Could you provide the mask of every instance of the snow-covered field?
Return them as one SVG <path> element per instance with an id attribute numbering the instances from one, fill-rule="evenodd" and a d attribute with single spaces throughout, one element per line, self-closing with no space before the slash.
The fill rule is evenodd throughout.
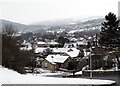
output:
<path id="1" fill-rule="evenodd" d="M 26 74 L 22 75 L 14 71 L 0 66 L 0 85 L 3 84 L 82 84 L 80 85 L 87 84 L 96 84 L 94 85 L 102 84 L 100 85 L 104 84 L 108 84 L 115 83 L 115 81 L 107 80 L 89 79 L 81 78 L 63 78 L 49 77 L 45 77 L 44 74 L 37 74 L 37 77 L 36 74 L 32 75 L 33 74 Z M 46 75 L 51 75 L 56 73 L 46 73 Z"/>

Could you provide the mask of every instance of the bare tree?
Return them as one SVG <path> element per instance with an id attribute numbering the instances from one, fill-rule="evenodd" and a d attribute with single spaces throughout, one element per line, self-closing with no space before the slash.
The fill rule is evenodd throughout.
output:
<path id="1" fill-rule="evenodd" d="M 15 36 L 17 31 L 13 25 L 11 24 L 9 25 L 5 25 L 5 27 L 3 29 L 2 33 L 7 35 L 8 36 Z"/>

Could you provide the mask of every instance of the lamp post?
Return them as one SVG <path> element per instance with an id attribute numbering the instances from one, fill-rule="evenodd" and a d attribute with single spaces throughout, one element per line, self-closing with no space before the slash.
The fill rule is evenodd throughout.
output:
<path id="1" fill-rule="evenodd" d="M 91 47 L 91 42 L 88 42 L 88 46 L 87 44 L 88 48 L 89 53 L 90 51 L 89 57 L 90 63 L 89 61 L 90 71 L 90 79 L 92 79 L 92 60 L 91 56 L 92 48 L 91 49 L 92 45 Z"/>
<path id="2" fill-rule="evenodd" d="M 34 57 L 32 57 L 32 72 L 34 76 Z"/>
<path id="3" fill-rule="evenodd" d="M 91 52 L 92 50 L 90 46 L 90 79 L 92 79 L 92 63 Z"/>
<path id="4" fill-rule="evenodd" d="M 35 61 L 36 63 L 36 77 L 37 75 L 37 67 L 39 59 L 39 57 L 37 57 Z"/>
<path id="5" fill-rule="evenodd" d="M 37 75 L 37 58 L 36 60 L 36 77 Z"/>

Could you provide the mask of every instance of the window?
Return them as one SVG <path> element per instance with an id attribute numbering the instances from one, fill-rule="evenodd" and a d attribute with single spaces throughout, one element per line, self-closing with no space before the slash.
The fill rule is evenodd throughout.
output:
<path id="1" fill-rule="evenodd" d="M 47 62 L 45 62 L 44 65 L 44 67 L 47 67 Z"/>
<path id="2" fill-rule="evenodd" d="M 53 68 L 52 64 L 51 66 L 51 70 Z"/>

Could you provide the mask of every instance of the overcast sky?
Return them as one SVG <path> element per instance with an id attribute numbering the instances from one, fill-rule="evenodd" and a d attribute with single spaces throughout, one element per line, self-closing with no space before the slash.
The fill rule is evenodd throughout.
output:
<path id="1" fill-rule="evenodd" d="M 65 18 L 69 18 L 79 16 L 79 17 L 97 16 L 104 16 L 110 12 L 112 12 L 118 15 L 118 1 L 120 1 L 120 0 L 2 0 L 0 3 L 0 18 L 16 22 L 25 24 L 29 24 L 35 22 L 50 20 L 60 19 Z"/>

